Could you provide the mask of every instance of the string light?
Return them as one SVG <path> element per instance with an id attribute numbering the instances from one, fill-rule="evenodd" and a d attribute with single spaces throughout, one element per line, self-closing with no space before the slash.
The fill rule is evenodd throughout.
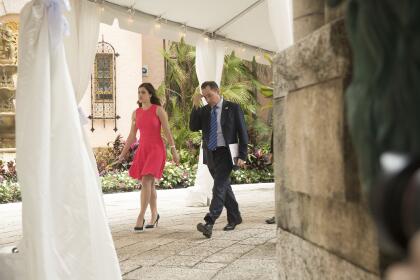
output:
<path id="1" fill-rule="evenodd" d="M 156 18 L 155 21 L 155 25 L 154 25 L 156 29 L 160 29 L 161 27 L 161 25 L 162 17 L 160 16 Z"/>
<path id="2" fill-rule="evenodd" d="M 100 12 L 104 12 L 105 11 L 105 7 L 104 6 L 105 0 L 94 0 L 94 4 L 95 3 L 99 5 L 100 5 L 98 9 L 99 9 Z"/>
<path id="3" fill-rule="evenodd" d="M 210 40 L 209 32 L 205 31 L 202 33 L 202 34 L 204 41 L 207 42 Z"/>
<path id="4" fill-rule="evenodd" d="M 130 7 L 127 12 L 128 12 L 129 15 L 128 20 L 129 23 L 133 23 L 134 21 L 133 17 L 135 13 L 135 9 L 134 11 L 133 7 Z"/>
<path id="5" fill-rule="evenodd" d="M 180 34 L 179 32 L 181 38 L 185 38 L 186 36 L 187 31 L 187 27 L 186 24 L 182 24 L 181 26 L 181 29 Z"/>
<path id="6" fill-rule="evenodd" d="M 260 59 L 262 54 L 262 50 L 259 48 L 256 49 L 256 53 L 255 57 L 256 59 Z"/>

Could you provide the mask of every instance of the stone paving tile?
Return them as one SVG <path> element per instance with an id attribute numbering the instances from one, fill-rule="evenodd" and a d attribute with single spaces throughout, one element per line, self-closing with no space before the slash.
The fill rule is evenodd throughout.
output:
<path id="1" fill-rule="evenodd" d="M 248 245 L 261 245 L 267 242 L 268 242 L 268 240 L 256 237 L 251 237 L 253 238 L 249 238 L 239 241 L 239 244 Z"/>
<path id="2" fill-rule="evenodd" d="M 164 260 L 169 257 L 170 257 L 176 254 L 170 251 L 166 252 L 161 252 L 152 250 L 140 254 L 135 256 L 130 257 L 127 261 L 128 261 L 129 265 L 136 265 L 144 267 L 151 266 L 153 266 Z"/>
<path id="3" fill-rule="evenodd" d="M 21 237 L 22 236 L 14 236 L 4 238 L 1 238 L 0 243 L 0 247 L 4 246 L 5 245 L 16 244 L 20 241 Z"/>
<path id="4" fill-rule="evenodd" d="M 174 280 L 184 280 L 188 279 L 195 280 L 197 279 L 202 280 L 212 279 L 217 272 L 217 270 L 213 270 L 193 269 L 189 268 L 167 267 L 161 267 L 155 266 L 153 267 L 144 267 L 134 271 L 124 276 L 124 280 L 138 280 L 136 279 L 147 280 L 167 279 Z"/>
<path id="5" fill-rule="evenodd" d="M 235 243 L 237 243 L 237 241 L 228 240 L 220 239 L 210 239 L 206 242 L 201 243 L 203 247 L 204 246 L 213 247 L 224 248 L 228 247 L 234 244 Z"/>
<path id="6" fill-rule="evenodd" d="M 226 237 L 232 240 L 241 240 L 252 237 L 258 236 L 262 234 L 266 234 L 266 231 L 268 230 L 254 229 L 240 229 L 239 227 L 233 231 L 229 231 L 224 233 L 223 237 Z"/>
<path id="7" fill-rule="evenodd" d="M 275 259 L 276 249 L 275 251 L 276 245 L 275 243 L 265 243 L 267 244 L 260 245 L 258 246 L 254 249 L 243 256 L 244 259 L 256 259 L 260 260 L 267 259 Z"/>
<path id="8" fill-rule="evenodd" d="M 193 267 L 203 259 L 207 256 L 192 255 L 188 256 L 182 255 L 174 255 L 176 256 L 171 256 L 165 259 L 157 264 L 159 266 L 167 266 L 182 267 L 186 266 L 187 267 Z"/>
<path id="9" fill-rule="evenodd" d="M 115 247 L 117 250 L 127 246 L 132 245 L 140 241 L 136 240 L 137 239 L 127 239 L 129 238 L 125 239 L 114 240 L 114 243 Z"/>
<path id="10" fill-rule="evenodd" d="M 164 246 L 160 246 L 156 248 L 155 247 L 155 251 L 173 251 L 177 253 L 189 249 L 196 245 L 186 240 L 178 240 L 173 242 L 165 244 Z"/>
<path id="11" fill-rule="evenodd" d="M 217 263 L 230 263 L 239 258 L 243 254 L 237 253 L 218 253 L 220 252 L 216 253 L 203 260 L 203 262 L 207 262 L 212 263 L 212 262 Z"/>
<path id="12" fill-rule="evenodd" d="M 212 279 L 217 280 L 251 280 L 258 279 L 265 280 L 276 279 L 276 260 L 256 260 L 250 259 L 246 260 L 242 259 L 239 259 L 234 262 L 222 270 Z"/>
<path id="13" fill-rule="evenodd" d="M 254 237 L 263 238 L 272 239 L 276 238 L 276 231 L 270 230 L 269 230 L 265 232 L 257 235 Z"/>
<path id="14" fill-rule="evenodd" d="M 124 275 L 137 269 L 141 268 L 142 266 L 137 260 L 133 259 L 127 259 L 129 260 L 122 261 L 120 262 L 120 266 L 122 275 Z"/>
<path id="15" fill-rule="evenodd" d="M 228 264 L 224 263 L 211 263 L 201 262 L 194 267 L 195 268 L 202 270 L 219 270 L 223 268 Z"/>
<path id="16" fill-rule="evenodd" d="M 203 250 L 210 252 L 211 254 L 215 253 L 224 249 L 224 247 L 213 247 L 209 245 L 207 244 L 209 243 L 203 243 L 198 246 L 194 247 L 194 249 Z"/>
<path id="17" fill-rule="evenodd" d="M 179 255 L 192 256 L 201 256 L 206 257 L 211 255 L 217 251 L 221 249 L 220 248 L 216 248 L 216 250 L 211 250 L 211 247 L 200 246 L 196 246 L 191 248 L 180 252 Z"/>
<path id="18" fill-rule="evenodd" d="M 244 254 L 254 249 L 256 247 L 253 245 L 249 245 L 235 244 L 231 246 L 226 248 L 219 252 L 222 253 L 231 253 Z"/>
<path id="19" fill-rule="evenodd" d="M 138 242 L 134 244 L 120 249 L 117 249 L 117 254 L 120 261 L 126 260 L 133 256 L 146 252 L 159 247 L 159 246 L 160 245 L 151 243 L 143 242 Z"/>
<path id="20" fill-rule="evenodd" d="M 196 224 L 203 221 L 204 214 L 208 211 L 208 207 L 185 207 L 185 200 L 187 196 L 187 189 L 180 190 L 158 191 L 159 211 L 161 218 L 158 228 L 148 230 L 139 234 L 133 233 L 132 228 L 138 214 L 138 193 L 123 193 L 104 196 L 107 213 L 124 280 L 151 279 L 163 280 L 168 279 L 196 280 L 217 279 L 271 279 L 275 272 L 275 265 L 276 225 L 265 225 L 264 220 L 272 216 L 274 212 L 274 184 L 261 184 L 245 186 L 233 186 L 243 216 L 244 222 L 233 231 L 226 232 L 222 230 L 226 222 L 226 214 L 225 210 L 215 225 L 212 238 L 208 239 L 196 230 Z M 17 203 L 12 205 L 0 205 L 0 244 L 16 244 L 21 238 L 20 210 L 21 204 Z M 147 220 L 150 214 L 146 213 Z"/>

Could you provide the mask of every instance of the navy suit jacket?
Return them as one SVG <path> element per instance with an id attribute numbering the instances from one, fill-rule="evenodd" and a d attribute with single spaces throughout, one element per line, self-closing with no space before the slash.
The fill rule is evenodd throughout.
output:
<path id="1" fill-rule="evenodd" d="M 223 99 L 221 117 L 221 126 L 226 145 L 237 143 L 239 144 L 239 158 L 245 161 L 247 157 L 248 135 L 243 112 L 238 103 L 237 104 Z M 190 117 L 190 130 L 195 131 L 202 130 L 203 150 L 203 162 L 207 164 L 208 152 L 207 143 L 208 143 L 210 132 L 210 116 L 211 108 L 208 104 L 200 108 L 193 108 Z"/>

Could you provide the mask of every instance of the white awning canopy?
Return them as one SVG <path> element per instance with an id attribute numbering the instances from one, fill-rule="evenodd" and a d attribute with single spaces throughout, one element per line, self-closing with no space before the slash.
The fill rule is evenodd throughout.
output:
<path id="1" fill-rule="evenodd" d="M 267 52 L 273 53 L 291 45 L 292 29 L 290 17 L 291 11 L 282 11 L 278 13 L 281 34 L 275 34 L 281 39 L 276 42 L 275 36 L 270 25 L 269 0 L 168 0 L 80 0 L 96 2 L 102 14 L 102 22 L 110 24 L 117 18 L 121 28 L 144 34 L 153 34 L 165 39 L 177 41 L 183 36 L 187 43 L 194 45 L 200 40 L 218 39 L 224 42 L 226 49 L 235 50 L 238 56 L 249 60 L 255 55 L 260 62 L 265 63 L 262 53 Z M 0 0 L 0 14 L 13 13 L 18 13 L 22 6 L 30 0 Z M 289 0 L 273 0 L 281 2 L 280 6 L 287 10 Z"/>

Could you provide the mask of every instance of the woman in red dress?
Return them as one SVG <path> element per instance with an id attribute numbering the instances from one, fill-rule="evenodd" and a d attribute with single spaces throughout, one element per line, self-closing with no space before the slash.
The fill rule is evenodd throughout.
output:
<path id="1" fill-rule="evenodd" d="M 179 165 L 179 158 L 169 126 L 167 114 L 161 106 L 160 101 L 152 84 L 148 83 L 142 83 L 138 89 L 138 98 L 140 107 L 133 112 L 131 129 L 125 145 L 121 154 L 118 159 L 121 163 L 128 153 L 130 147 L 136 140 L 136 134 L 138 129 L 140 133 L 140 141 L 129 172 L 130 176 L 140 181 L 142 186 L 140 201 L 141 199 L 140 210 L 134 230 L 137 231 L 143 231 L 144 227 L 148 228 L 152 228 L 158 225 L 159 215 L 157 209 L 157 195 L 155 187 L 155 179 L 159 180 L 162 176 L 166 160 L 165 146 L 161 134 L 161 128 L 162 128 L 168 142 L 169 142 L 174 161 Z M 151 211 L 151 219 L 149 224 L 145 226 L 145 213 L 149 203 Z"/>

